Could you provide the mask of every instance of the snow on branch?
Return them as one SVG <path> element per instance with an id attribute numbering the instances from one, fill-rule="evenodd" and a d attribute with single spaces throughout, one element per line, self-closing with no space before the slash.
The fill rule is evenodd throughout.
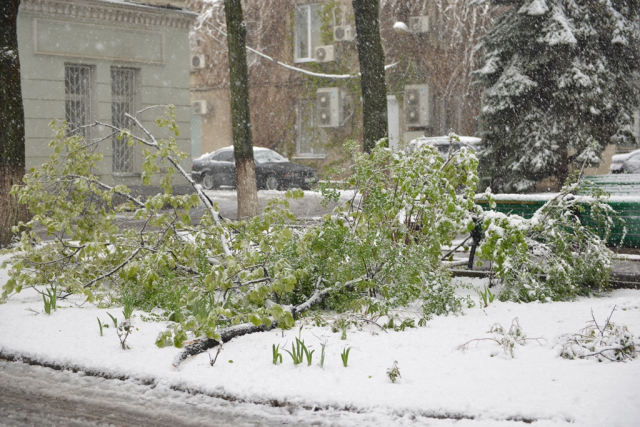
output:
<path id="1" fill-rule="evenodd" d="M 219 331 L 220 340 L 205 337 L 194 340 L 187 344 L 182 352 L 178 353 L 174 359 L 173 366 L 177 368 L 183 361 L 192 356 L 205 352 L 205 351 L 237 337 L 249 334 L 268 331 L 278 327 L 278 322 L 272 318 L 270 325 L 259 325 L 257 326 L 252 323 L 245 323 L 228 327 Z M 332 292 L 342 289 L 352 290 L 356 284 L 365 279 L 363 276 L 343 284 L 337 283 L 331 287 L 322 289 L 318 289 L 303 303 L 291 309 L 291 313 L 294 319 L 300 314 L 319 304 Z M 317 280 L 317 287 L 322 281 L 322 275 Z"/>

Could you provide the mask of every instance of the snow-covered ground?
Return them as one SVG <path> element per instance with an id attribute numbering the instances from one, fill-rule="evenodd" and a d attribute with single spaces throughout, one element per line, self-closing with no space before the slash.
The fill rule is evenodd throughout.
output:
<path id="1" fill-rule="evenodd" d="M 435 317 L 426 327 L 386 333 L 375 326 L 361 331 L 349 329 L 345 340 L 328 328 L 304 325 L 300 336 L 314 352 L 312 366 L 294 365 L 283 349 L 289 349 L 300 329 L 285 331 L 278 330 L 238 338 L 226 343 L 213 368 L 206 353 L 187 360 L 177 370 L 171 364 L 179 349 L 155 347 L 156 335 L 167 325 L 156 322 L 143 322 L 137 312 L 134 324 L 137 329 L 128 339 L 131 350 L 121 350 L 114 328 L 105 329 L 101 338 L 96 317 L 105 323 L 110 322 L 107 312 L 122 318 L 120 308 L 98 309 L 77 299 L 62 302 L 60 308 L 49 316 L 43 313 L 42 298 L 32 290 L 26 290 L 0 305 L 0 351 L 3 356 L 18 355 L 42 362 L 115 377 L 126 376 L 169 389 L 189 390 L 246 403 L 287 404 L 298 417 L 307 412 L 318 419 L 318 425 L 372 426 L 413 425 L 500 426 L 536 420 L 536 425 L 640 426 L 640 360 L 624 363 L 599 363 L 594 360 L 566 360 L 558 357 L 557 344 L 559 335 L 578 332 L 591 318 L 591 310 L 598 322 L 606 320 L 615 305 L 612 322 L 627 325 L 632 333 L 640 335 L 640 290 L 620 290 L 602 298 L 582 298 L 574 303 L 520 304 L 495 301 L 486 308 L 468 308 L 462 316 Z M 516 347 L 514 358 L 504 355 L 498 344 L 482 340 L 463 351 L 456 348 L 471 339 L 491 337 L 487 332 L 493 324 L 499 323 L 508 329 L 516 317 L 530 338 L 542 338 Z M 396 360 L 402 377 L 393 384 L 386 373 Z M 272 365 L 272 344 L 280 345 L 284 363 Z M 343 367 L 340 354 L 345 347 L 351 347 L 347 368 Z M 327 343 L 324 368 L 318 366 L 323 341 Z M 8 279 L 5 271 L 0 271 L 0 286 Z M 474 279 L 461 279 L 480 287 L 484 283 Z"/>

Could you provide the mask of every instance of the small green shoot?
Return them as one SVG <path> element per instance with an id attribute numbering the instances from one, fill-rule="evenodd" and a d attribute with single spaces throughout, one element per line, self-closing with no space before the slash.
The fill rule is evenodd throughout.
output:
<path id="1" fill-rule="evenodd" d="M 116 318 L 109 313 L 107 313 L 112 320 L 114 325 L 114 328 L 117 328 L 118 326 L 118 322 Z"/>
<path id="2" fill-rule="evenodd" d="M 326 341 L 321 344 L 322 349 L 321 352 L 321 353 L 319 366 L 322 368 L 324 367 L 325 355 L 325 351 L 327 343 Z"/>
<path id="3" fill-rule="evenodd" d="M 109 325 L 104 325 L 101 321 L 97 316 L 98 325 L 99 323 L 100 335 L 102 338 L 103 334 L 103 329 L 105 326 L 109 327 L 107 326 Z"/>
<path id="4" fill-rule="evenodd" d="M 118 327 L 118 322 L 116 318 L 109 313 L 107 313 L 112 320 L 115 328 L 123 350 L 129 349 L 129 345 L 126 345 L 126 341 L 128 337 L 133 331 L 133 327 L 130 319 L 125 318 L 125 320 Z M 127 313 L 131 316 L 131 310 Z M 108 325 L 103 325 L 104 328 Z M 125 312 L 122 313 L 125 314 Z"/>
<path id="5" fill-rule="evenodd" d="M 304 355 L 306 348 L 303 341 L 296 337 L 296 344 L 292 343 L 292 351 L 284 350 L 291 355 L 294 365 L 297 365 L 303 362 Z"/>
<path id="6" fill-rule="evenodd" d="M 396 382 L 397 378 L 401 378 L 401 376 L 397 363 L 397 361 L 394 361 L 392 367 L 387 370 L 387 374 L 391 381 L 394 383 Z"/>
<path id="7" fill-rule="evenodd" d="M 48 288 L 42 294 L 44 305 L 44 310 L 47 315 L 50 315 L 52 310 L 54 311 L 57 310 L 57 284 L 52 288 Z"/>
<path id="8" fill-rule="evenodd" d="M 281 364 L 283 360 L 282 356 L 279 352 L 279 344 L 276 346 L 274 343 L 272 346 L 272 361 L 274 365 L 278 365 L 278 361 Z"/>
<path id="9" fill-rule="evenodd" d="M 342 333 L 341 336 L 341 340 L 346 340 L 347 338 L 347 329 L 348 325 L 346 323 L 342 325 L 341 324 L 341 329 Z"/>
<path id="10" fill-rule="evenodd" d="M 134 309 L 134 301 L 133 297 L 129 294 L 125 294 L 123 298 L 124 305 L 123 314 L 125 320 L 130 320 Z"/>
<path id="11" fill-rule="evenodd" d="M 345 347 L 343 350 L 342 354 L 341 352 L 341 357 L 343 364 L 344 367 L 346 368 L 348 365 L 349 351 L 350 353 L 351 347 Z"/>
<path id="12" fill-rule="evenodd" d="M 484 291 L 478 292 L 481 297 L 485 308 L 488 307 L 489 304 L 493 302 L 495 298 L 495 294 L 493 294 L 489 288 L 485 285 L 484 287 Z"/>
<path id="13" fill-rule="evenodd" d="M 313 350 L 309 351 L 303 342 L 302 345 L 303 350 L 306 357 L 307 362 L 308 366 L 311 366 L 312 362 L 312 356 L 315 351 L 316 350 Z"/>

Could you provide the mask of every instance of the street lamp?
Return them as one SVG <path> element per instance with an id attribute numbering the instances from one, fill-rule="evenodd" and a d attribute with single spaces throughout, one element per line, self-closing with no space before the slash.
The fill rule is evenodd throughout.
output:
<path id="1" fill-rule="evenodd" d="M 399 21 L 394 24 L 393 29 L 397 34 L 404 34 L 402 35 L 410 34 L 410 30 L 409 27 L 403 22 Z"/>

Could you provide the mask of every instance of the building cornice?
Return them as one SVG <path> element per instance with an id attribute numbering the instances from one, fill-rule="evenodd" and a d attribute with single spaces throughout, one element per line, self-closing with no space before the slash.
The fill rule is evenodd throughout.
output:
<path id="1" fill-rule="evenodd" d="M 98 0 L 21 0 L 20 11 L 24 12 L 45 14 L 49 17 L 92 19 L 102 22 L 107 22 L 169 27 L 189 30 L 197 14 L 185 9 L 166 8 L 122 1 Z"/>

